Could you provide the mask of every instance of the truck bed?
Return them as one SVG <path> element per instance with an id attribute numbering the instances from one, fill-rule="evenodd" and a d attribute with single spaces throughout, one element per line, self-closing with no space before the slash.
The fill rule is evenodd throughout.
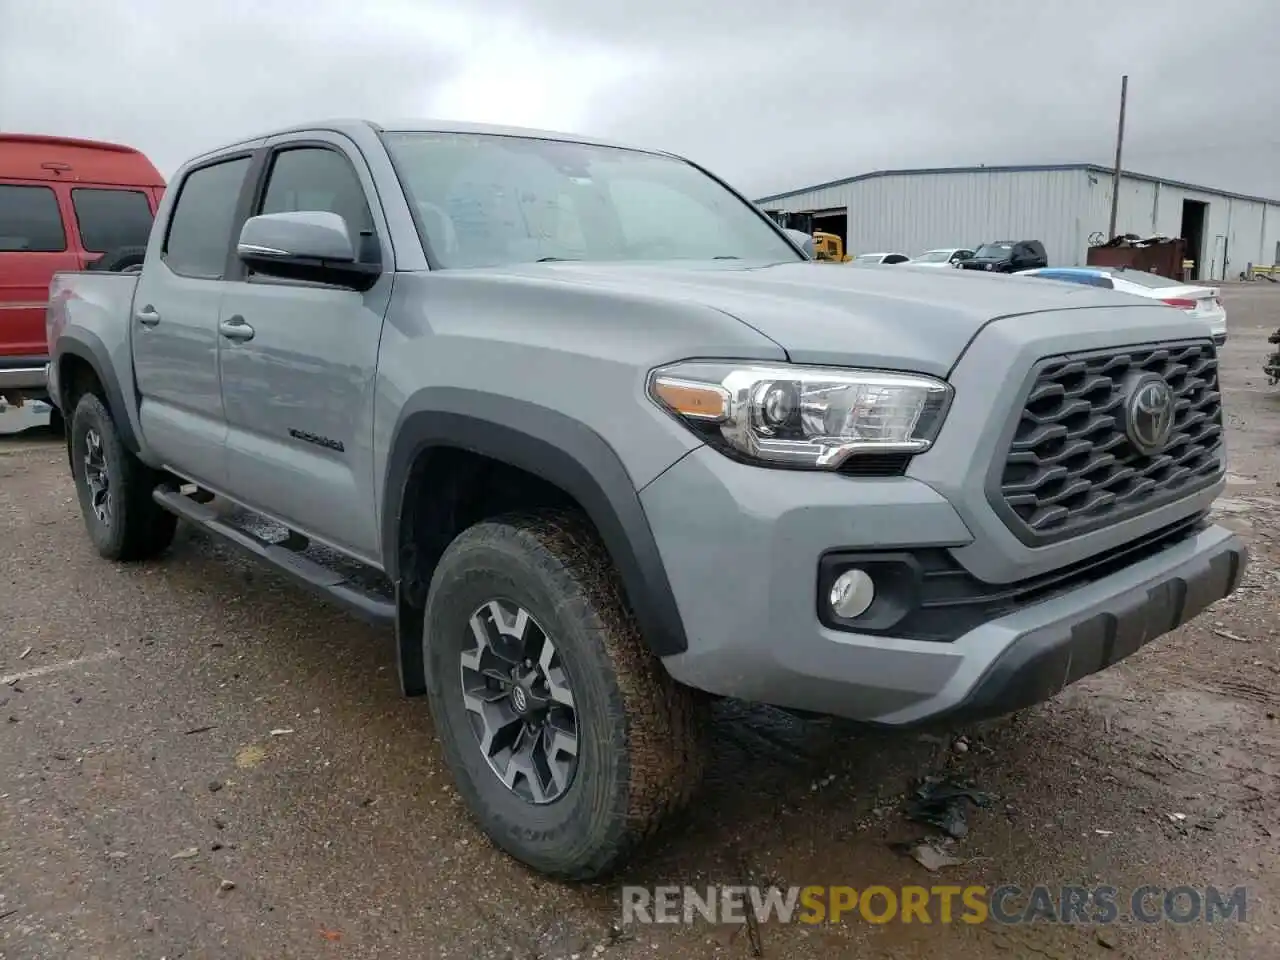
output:
<path id="1" fill-rule="evenodd" d="M 137 273 L 81 271 L 55 273 L 50 286 L 50 304 L 56 308 L 51 311 L 51 322 L 55 322 L 63 311 L 74 311 L 76 322 L 94 328 L 96 320 L 127 326 L 134 293 L 139 277 Z M 50 348 L 54 341 L 54 331 L 48 329 Z"/>
<path id="2" fill-rule="evenodd" d="M 122 273 L 83 271 L 69 271 L 55 274 L 50 285 L 48 321 L 45 328 L 51 357 L 59 334 L 69 322 L 96 335 L 105 344 L 113 346 L 122 342 L 127 343 L 132 302 L 139 275 L 135 273 Z"/>

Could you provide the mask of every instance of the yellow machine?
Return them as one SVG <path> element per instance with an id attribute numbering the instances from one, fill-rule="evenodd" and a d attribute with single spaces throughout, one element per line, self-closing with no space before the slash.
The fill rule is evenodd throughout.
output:
<path id="1" fill-rule="evenodd" d="M 822 232 L 816 232 L 812 234 L 814 243 L 814 259 L 821 261 L 843 263 L 852 260 L 851 256 L 845 254 L 843 242 L 839 235 Z"/>
<path id="2" fill-rule="evenodd" d="M 782 228 L 809 235 L 812 239 L 813 259 L 824 262 L 842 263 L 850 261 L 854 258 L 845 253 L 843 240 L 838 234 L 813 230 L 813 216 L 809 213 L 795 213 L 776 211 L 764 211 Z"/>

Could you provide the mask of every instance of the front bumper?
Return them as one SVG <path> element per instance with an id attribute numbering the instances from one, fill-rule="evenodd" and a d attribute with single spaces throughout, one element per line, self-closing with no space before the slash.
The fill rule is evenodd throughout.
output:
<path id="1" fill-rule="evenodd" d="M 676 680 L 716 694 L 892 726 L 910 725 L 945 716 L 970 717 L 997 715 L 1044 700 L 1073 681 L 1111 665 L 1236 589 L 1247 561 L 1242 543 L 1223 527 L 1205 526 L 1148 556 L 977 625 L 949 642 L 830 629 L 818 621 L 818 558 L 832 550 L 964 548 L 973 538 L 954 508 L 928 484 L 909 478 L 874 480 L 770 470 L 738 464 L 705 447 L 685 457 L 642 491 L 641 496 L 685 624 L 690 649 L 662 661 Z"/>
<path id="2" fill-rule="evenodd" d="M 1048 699 L 1073 682 L 1117 663 L 1156 638 L 1188 622 L 1215 601 L 1232 593 L 1240 582 L 1247 560 L 1243 542 L 1223 528 L 1213 525 L 1190 540 L 1097 584 L 1028 610 L 1041 625 L 995 622 L 987 626 L 1010 626 L 1018 633 L 953 707 L 936 711 L 951 714 L 953 719 L 974 719 L 1001 715 Z M 917 719 L 909 710 L 900 722 Z M 955 693 L 955 689 L 941 692 L 944 698 Z"/>

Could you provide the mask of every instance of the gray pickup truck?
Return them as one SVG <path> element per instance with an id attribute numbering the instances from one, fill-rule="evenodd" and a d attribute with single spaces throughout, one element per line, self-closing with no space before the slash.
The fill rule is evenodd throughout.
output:
<path id="1" fill-rule="evenodd" d="M 492 841 L 542 872 L 576 879 L 603 875 L 694 793 L 705 758 L 707 703 L 719 695 L 894 727 L 998 715 L 1041 701 L 1183 623 L 1236 588 L 1247 560 L 1242 543 L 1207 517 L 1225 479 L 1217 351 L 1206 325 L 1164 305 L 1101 290 L 959 271 L 856 270 L 812 262 L 765 214 L 705 170 L 678 157 L 544 132 L 452 124 L 342 122 L 299 127 L 227 146 L 185 164 L 159 208 L 141 274 L 62 273 L 52 281 L 49 392 L 66 415 L 68 454 L 89 535 L 103 557 L 133 562 L 165 551 L 179 518 L 226 539 L 371 621 L 393 625 L 404 693 L 426 696 L 458 790 Z"/>

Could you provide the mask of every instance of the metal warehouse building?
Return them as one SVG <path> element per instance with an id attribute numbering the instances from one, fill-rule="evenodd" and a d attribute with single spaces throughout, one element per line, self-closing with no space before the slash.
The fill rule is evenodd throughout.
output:
<path id="1" fill-rule="evenodd" d="M 1078 163 L 1057 165 L 970 167 L 878 171 L 760 199 L 756 203 L 768 212 L 809 215 L 791 221 L 802 229 L 835 233 L 843 237 L 848 252 L 900 252 L 913 257 L 930 248 L 971 247 L 986 241 L 1035 239 L 1044 242 L 1051 265 L 1085 265 L 1089 243 L 1104 240 L 1109 224 L 1114 172 L 1097 164 Z M 1251 264 L 1280 263 L 1280 202 L 1125 171 L 1121 178 L 1116 233 L 1181 237 L 1187 241 L 1186 258 L 1194 260 L 1198 280 L 1234 278 Z"/>

